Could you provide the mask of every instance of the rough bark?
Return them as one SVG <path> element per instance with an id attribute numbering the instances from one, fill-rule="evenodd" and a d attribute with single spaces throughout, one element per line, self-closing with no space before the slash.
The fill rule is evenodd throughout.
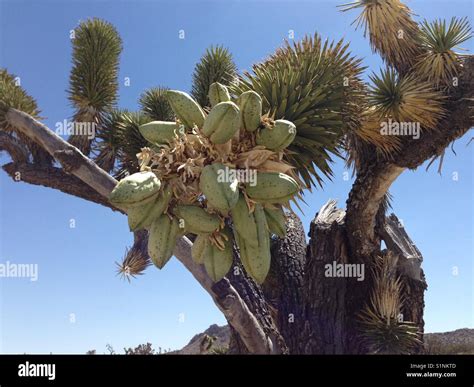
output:
<path id="1" fill-rule="evenodd" d="M 344 264 L 348 263 L 347 244 L 345 233 L 344 222 L 345 211 L 336 208 L 335 200 L 329 200 L 321 209 L 311 224 L 309 233 L 310 239 L 308 247 L 305 277 L 305 314 L 306 318 L 300 347 L 301 353 L 312 354 L 340 354 L 345 353 L 346 343 L 345 308 L 346 310 L 347 278 L 330 278 L 326 276 L 325 266 L 334 262 Z"/>
<path id="2" fill-rule="evenodd" d="M 60 191 L 107 207 L 117 211 L 124 212 L 111 205 L 107 198 L 98 193 L 76 176 L 65 173 L 61 168 L 47 166 L 43 166 L 27 163 L 17 163 L 13 162 L 2 166 L 3 170 L 15 181 L 20 182 L 20 181 L 35 185 L 56 189 Z"/>
<path id="3" fill-rule="evenodd" d="M 279 330 L 291 354 L 300 352 L 301 343 L 299 338 L 304 322 L 304 295 L 303 291 L 304 271 L 306 256 L 306 240 L 303 225 L 297 215 L 293 213 L 288 213 L 286 225 L 287 234 L 285 238 L 274 238 L 271 249 L 272 255 L 272 261 L 270 271 L 262 287 L 266 299 Z"/>
<path id="4" fill-rule="evenodd" d="M 417 325 L 420 335 L 420 340 L 422 341 L 424 329 L 424 321 L 423 317 L 424 309 L 424 293 L 427 289 L 427 285 L 421 265 L 423 260 L 423 256 L 406 232 L 399 219 L 394 214 L 390 214 L 386 219 L 381 235 L 388 249 L 398 256 L 397 273 L 401 278 L 404 284 L 402 296 L 403 304 L 401 312 L 405 321 L 411 321 Z M 421 342 L 415 351 L 419 353 L 423 350 L 423 345 Z"/>
<path id="5" fill-rule="evenodd" d="M 266 337 L 268 337 L 272 345 L 269 353 L 276 354 L 283 354 L 288 353 L 288 348 L 276 324 L 277 320 L 272 312 L 274 311 L 267 299 L 261 287 L 250 277 L 245 272 L 245 270 L 240 262 L 237 246 L 234 246 L 234 266 L 226 277 L 242 298 L 261 326 Z M 249 353 L 250 351 L 242 345 L 243 341 L 239 333 L 234 330 L 230 347 L 230 353 Z M 214 291 L 218 292 L 222 286 L 221 281 L 214 285 Z"/>

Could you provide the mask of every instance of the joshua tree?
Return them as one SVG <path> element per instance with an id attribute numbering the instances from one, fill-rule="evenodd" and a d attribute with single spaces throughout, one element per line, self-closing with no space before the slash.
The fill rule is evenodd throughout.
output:
<path id="1" fill-rule="evenodd" d="M 286 150 L 282 150 L 279 167 L 291 174 L 302 190 L 320 187 L 332 176 L 331 166 L 334 158 L 343 157 L 354 171 L 355 179 L 344 210 L 336 208 L 335 201 L 328 201 L 312 222 L 308 247 L 301 222 L 294 213 L 286 212 L 286 236 L 273 236 L 271 240 L 271 266 L 265 278 L 258 277 L 242 264 L 241 249 L 233 245 L 232 269 L 221 280 L 192 259 L 191 248 L 197 236 L 190 232 L 178 239 L 173 253 L 210 295 L 229 323 L 232 335 L 229 353 L 412 353 L 420 350 L 423 330 L 423 295 L 426 285 L 420 265 L 421 256 L 394 215 L 386 216 L 390 185 L 407 169 L 416 169 L 426 160 L 442 158 L 447 146 L 465 134 L 472 126 L 473 57 L 456 53 L 457 47 L 471 37 L 470 27 L 465 19 L 416 23 L 406 6 L 398 0 L 360 0 L 342 7 L 342 11 L 361 10 L 356 24 L 364 27 L 372 49 L 382 57 L 387 69 L 371 76 L 369 85 L 362 81 L 361 61 L 350 54 L 348 45 L 342 41 L 327 43 L 316 34 L 292 45 L 288 43 L 249 72 L 238 74 L 229 51 L 222 47 L 209 48 L 196 66 L 191 94 L 207 114 L 214 103 L 208 98 L 210 85 L 218 82 L 235 102 L 243 92 L 253 91 L 260 95 L 266 124 L 283 118 L 296 125 L 296 136 Z M 135 174 L 144 166 L 144 157 L 152 151 L 140 128 L 152 121 L 174 121 L 175 113 L 166 87 L 151 88 L 140 96 L 141 111 L 134 112 L 115 109 L 121 39 L 113 26 L 103 20 L 91 19 L 78 25 L 73 43 L 73 66 L 70 79 L 69 97 L 75 109 L 74 121 L 96 124 L 97 136 L 92 140 L 74 134 L 67 143 L 41 123 L 36 101 L 15 83 L 15 77 L 3 69 L 0 73 L 0 149 L 8 153 L 13 160 L 2 168 L 13 180 L 52 188 L 130 215 L 129 210 L 112 202 L 109 198 L 119 179 Z M 134 244 L 127 252 L 118 270 L 128 278 L 142 273 L 150 264 L 147 246 L 149 231 L 135 230 Z M 352 278 L 325 278 L 325 265 L 334 261 L 345 264 L 365 264 L 365 281 Z M 421 128 L 419 140 L 396 132 L 404 123 L 418 123 Z M 381 249 L 382 239 L 388 248 Z M 298 205 L 298 193 L 293 202 Z"/>

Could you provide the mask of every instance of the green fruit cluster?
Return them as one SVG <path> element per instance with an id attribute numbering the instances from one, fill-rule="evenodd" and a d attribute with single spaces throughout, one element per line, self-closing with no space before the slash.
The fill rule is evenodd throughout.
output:
<path id="1" fill-rule="evenodd" d="M 201 195 L 192 203 L 180 201 L 169 184 L 163 182 L 152 171 L 135 173 L 120 181 L 110 195 L 110 202 L 127 212 L 129 225 L 132 231 L 143 229 L 149 230 L 148 253 L 156 266 L 162 268 L 171 257 L 178 238 L 186 233 L 197 234 L 191 250 L 193 259 L 197 264 L 202 264 L 211 278 L 215 281 L 222 279 L 232 267 L 234 240 L 240 252 L 240 259 L 247 273 L 260 284 L 265 280 L 271 265 L 270 244 L 271 233 L 285 238 L 286 233 L 285 214 L 282 208 L 301 190 L 298 182 L 292 177 L 284 173 L 255 169 L 256 179 L 251 182 L 241 182 L 229 176 L 237 176 L 236 165 L 215 161 L 207 164 L 200 170 L 198 185 Z M 294 123 L 284 120 L 273 121 L 262 116 L 262 98 L 253 91 L 246 91 L 233 102 L 227 87 L 215 82 L 209 89 L 210 109 L 205 110 L 189 95 L 180 91 L 168 90 L 166 96 L 177 118 L 176 122 L 153 121 L 139 127 L 142 137 L 155 146 L 170 145 L 179 138 L 185 141 L 201 136 L 205 136 L 210 144 L 221 145 L 226 143 L 231 151 L 233 142 L 248 138 L 261 149 L 280 152 L 290 145 L 297 133 Z"/>

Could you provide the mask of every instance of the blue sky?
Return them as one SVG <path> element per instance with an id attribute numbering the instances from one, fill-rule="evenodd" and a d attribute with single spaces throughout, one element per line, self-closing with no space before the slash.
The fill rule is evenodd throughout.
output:
<path id="1" fill-rule="evenodd" d="M 115 261 L 119 261 L 132 241 L 126 218 L 100 206 L 49 189 L 14 182 L 0 170 L 0 262 L 37 263 L 39 268 L 38 281 L 32 282 L 27 279 L 0 278 L 0 353 L 82 353 L 95 348 L 101 354 L 108 342 L 120 353 L 124 347 L 151 341 L 155 348 L 181 348 L 194 335 L 213 323 L 224 324 L 225 320 L 207 295 L 175 258 L 160 272 L 151 266 L 145 275 L 129 284 L 115 276 Z M 273 52 L 294 29 L 296 40 L 315 31 L 331 39 L 344 38 L 351 43 L 351 49 L 372 70 L 379 70 L 381 60 L 372 54 L 367 40 L 350 25 L 357 13 L 338 13 L 336 1 L 125 1 L 117 2 L 0 0 L 0 66 L 19 76 L 23 87 L 38 100 L 46 124 L 51 128 L 73 114 L 66 93 L 71 62 L 69 32 L 80 21 L 94 16 L 104 18 L 115 25 L 123 40 L 120 75 L 120 107 L 137 108 L 137 98 L 144 89 L 158 85 L 189 91 L 193 67 L 210 44 L 223 44 L 231 50 L 239 70 L 247 69 Z M 424 165 L 414 172 L 405 172 L 392 186 L 394 211 L 403 221 L 409 234 L 424 255 L 424 268 L 429 286 L 426 296 L 426 331 L 444 331 L 464 327 L 474 327 L 473 292 L 473 144 L 467 146 L 469 134 L 454 145 L 457 155 L 447 150 L 441 177 L 435 164 L 426 173 Z M 338 160 L 334 166 L 335 177 L 324 188 L 306 196 L 303 219 L 306 229 L 317 211 L 330 198 L 336 198 L 343 207 L 352 182 L 344 179 L 344 163 Z M 431 20 L 438 17 L 472 16 L 472 1 L 416 1 L 407 2 L 415 13 Z M 179 30 L 185 30 L 185 39 L 178 39 Z M 0 158 L 1 165 L 9 161 L 3 154 Z M 130 86 L 123 84 L 126 77 L 130 79 Z M 72 218 L 76 228 L 70 228 Z"/>

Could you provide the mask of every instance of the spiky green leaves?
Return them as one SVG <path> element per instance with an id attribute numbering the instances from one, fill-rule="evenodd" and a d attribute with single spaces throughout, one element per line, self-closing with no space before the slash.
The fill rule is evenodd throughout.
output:
<path id="1" fill-rule="evenodd" d="M 416 71 L 424 78 L 438 86 L 441 84 L 446 85 L 452 84 L 453 78 L 457 75 L 460 64 L 460 55 L 454 50 L 459 49 L 459 45 L 471 38 L 471 28 L 467 19 L 452 18 L 448 26 L 445 20 L 439 20 L 429 23 L 425 20 L 421 26 L 421 41 L 426 53 L 419 58 L 416 67 Z"/>
<path id="2" fill-rule="evenodd" d="M 15 128 L 10 125 L 6 119 L 6 115 L 9 109 L 12 108 L 22 111 L 38 119 L 40 113 L 35 100 L 20 86 L 20 79 L 11 74 L 8 73 L 6 69 L 0 69 L 0 130 L 15 131 Z M 20 133 L 15 133 L 23 144 L 27 146 L 28 150 L 31 154 L 34 162 L 44 165 L 48 165 L 52 162 L 52 158 L 47 152 L 40 148 L 37 144 L 27 137 Z"/>
<path id="3" fill-rule="evenodd" d="M 435 127 L 438 121 L 443 115 L 444 111 L 442 107 L 442 95 L 434 90 L 427 82 L 421 81 L 412 76 L 400 77 L 393 69 L 388 69 L 382 72 L 380 76 L 372 75 L 370 78 L 373 84 L 369 92 L 369 100 L 374 109 L 374 114 L 382 119 L 386 119 L 391 118 L 399 122 L 412 122 L 419 123 L 422 129 L 431 129 Z"/>
<path id="4" fill-rule="evenodd" d="M 345 125 L 343 114 L 345 107 L 352 97 L 353 89 L 345 86 L 349 82 L 358 79 L 361 71 L 360 60 L 351 57 L 347 47 L 341 40 L 337 43 L 322 42 L 321 37 L 317 35 L 313 37 L 307 37 L 292 46 L 287 43 L 267 60 L 259 64 L 253 66 L 253 73 L 245 73 L 238 84 L 230 87 L 232 92 L 237 95 L 252 89 L 262 97 L 263 111 L 275 119 L 283 119 L 293 122 L 296 127 L 296 137 L 288 149 L 293 152 L 285 157 L 296 167 L 308 188 L 317 183 L 321 185 L 323 175 L 330 177 L 332 173 L 330 168 L 331 154 L 338 155 L 338 149 Z"/>
<path id="5" fill-rule="evenodd" d="M 419 43 L 419 32 L 418 27 L 412 18 L 410 9 L 399 0 L 358 0 L 341 6 L 343 11 L 347 11 L 353 9 L 362 8 L 362 12 L 354 22 L 357 28 L 362 25 L 364 28 L 364 36 L 369 34 L 370 43 L 373 51 L 378 52 L 386 63 L 396 68 L 400 72 L 405 73 L 414 63 L 417 57 L 422 52 Z"/>
<path id="6" fill-rule="evenodd" d="M 117 101 L 118 83 L 119 58 L 122 48 L 121 39 L 113 25 L 101 19 L 93 18 L 80 23 L 74 32 L 76 36 L 72 39 L 73 53 L 72 60 L 73 64 L 70 76 L 69 98 L 75 109 L 74 120 L 78 122 L 91 122 L 99 124 L 104 113 L 112 108 Z M 85 153 L 89 153 L 91 140 L 83 136 L 76 135 L 70 138 L 70 142 L 77 146 Z"/>
<path id="7" fill-rule="evenodd" d="M 5 118 L 5 115 L 9 108 L 13 108 L 24 112 L 36 118 L 39 116 L 39 112 L 36 101 L 20 86 L 19 79 L 13 75 L 8 73 L 6 69 L 0 69 L 0 105 L 1 109 L 0 124 L 0 130 L 12 130 Z"/>
<path id="8" fill-rule="evenodd" d="M 154 87 L 147 90 L 141 94 L 139 101 L 140 106 L 142 111 L 152 119 L 159 121 L 170 121 L 174 119 L 174 114 L 168 101 L 165 95 L 167 88 L 159 87 Z"/>
<path id="9" fill-rule="evenodd" d="M 362 338 L 365 344 L 370 348 L 373 353 L 382 354 L 406 354 L 411 353 L 420 344 L 418 328 L 413 322 L 403 321 L 403 317 L 400 313 L 404 300 L 402 296 L 402 283 L 399 277 L 394 275 L 397 258 L 390 253 L 383 257 L 377 257 L 373 271 L 374 285 L 370 299 L 359 316 L 360 320 L 360 326 L 362 330 Z"/>
<path id="10" fill-rule="evenodd" d="M 117 153 L 117 158 L 119 162 L 117 176 L 122 176 L 128 173 L 133 173 L 138 171 L 139 167 L 136 155 L 141 152 L 141 149 L 150 145 L 145 139 L 140 132 L 139 127 L 144 124 L 150 122 L 150 118 L 141 112 L 129 112 L 125 111 L 120 114 L 120 118 L 117 122 L 117 125 L 114 130 L 113 141 L 118 143 L 119 147 L 116 149 Z"/>
<path id="11" fill-rule="evenodd" d="M 195 67 L 193 75 L 192 95 L 197 102 L 202 106 L 210 106 L 209 96 L 208 98 L 210 84 L 218 82 L 226 86 L 230 85 L 236 76 L 236 67 L 233 61 L 232 56 L 228 49 L 221 46 L 210 46 Z"/>

